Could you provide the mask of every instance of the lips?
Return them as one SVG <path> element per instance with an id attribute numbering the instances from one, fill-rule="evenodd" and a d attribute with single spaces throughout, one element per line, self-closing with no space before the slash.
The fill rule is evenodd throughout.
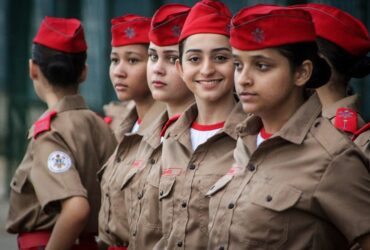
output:
<path id="1" fill-rule="evenodd" d="M 241 101 L 249 101 L 256 97 L 257 95 L 256 93 L 244 91 L 242 92 L 241 92 L 238 94 Z"/>
<path id="2" fill-rule="evenodd" d="M 208 89 L 213 88 L 219 84 L 223 79 L 210 79 L 208 80 L 195 80 L 195 82 Z"/>
<path id="3" fill-rule="evenodd" d="M 161 81 L 152 81 L 152 85 L 156 88 L 161 88 L 167 85 L 167 84 Z"/>
<path id="4" fill-rule="evenodd" d="M 118 83 L 114 85 L 115 90 L 118 91 L 123 91 L 127 89 L 128 87 L 128 85 L 122 83 Z"/>

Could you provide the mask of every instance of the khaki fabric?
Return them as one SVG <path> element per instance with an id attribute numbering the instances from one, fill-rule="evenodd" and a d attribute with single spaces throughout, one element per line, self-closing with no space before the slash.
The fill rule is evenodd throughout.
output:
<path id="1" fill-rule="evenodd" d="M 195 104 L 187 110 L 172 127 L 163 143 L 162 156 L 162 172 L 160 180 L 159 195 L 160 208 L 162 215 L 162 224 L 163 236 L 159 242 L 155 245 L 154 249 L 189 249 L 193 250 L 206 248 L 208 239 L 208 206 L 209 200 L 205 195 L 211 185 L 227 172 L 231 165 L 233 157 L 232 154 L 236 144 L 237 135 L 236 130 L 236 125 L 245 119 L 246 115 L 242 110 L 241 105 L 237 104 L 229 116 L 225 123 L 224 128 L 206 142 L 200 145 L 193 151 L 190 139 L 190 130 L 192 122 L 196 119 L 197 113 L 197 108 Z"/>
<path id="2" fill-rule="evenodd" d="M 353 95 L 342 99 L 328 107 L 324 109 L 323 109 L 322 113 L 323 117 L 328 118 L 334 125 L 336 114 L 337 109 L 342 107 L 347 108 L 349 108 L 355 111 L 359 111 L 359 99 L 357 95 Z M 363 151 L 368 158 L 370 158 L 370 131 L 368 130 L 356 138 L 354 142 Z M 362 117 L 358 113 L 358 129 L 365 125 L 365 122 Z M 347 133 L 346 133 L 350 138 L 353 134 Z"/>
<path id="3" fill-rule="evenodd" d="M 113 154 L 98 174 L 102 191 L 101 208 L 99 214 L 99 238 L 108 245 L 117 246 L 127 246 L 129 239 L 129 223 L 125 203 L 130 202 L 130 197 L 125 196 L 123 191 L 126 176 L 131 168 L 136 165 L 136 154 L 143 136 L 143 132 L 165 108 L 163 104 L 157 102 L 149 109 L 143 120 L 137 133 L 130 132 L 138 117 L 133 114 L 136 112 L 134 109 L 129 112 L 129 116 L 123 120 L 119 127 L 117 135 L 122 138 Z"/>
<path id="4" fill-rule="evenodd" d="M 323 249 L 328 250 L 349 249 L 349 244 L 358 237 L 370 232 L 370 187 L 369 162 L 359 149 L 345 136 L 335 129 L 328 120 L 320 116 L 321 106 L 318 97 L 314 95 L 291 117 L 281 130 L 256 148 L 256 137 L 262 126 L 261 120 L 253 115 L 243 123 L 234 156 L 236 160 L 232 171 L 223 177 L 209 190 L 210 202 L 210 220 L 209 227 L 210 233 L 208 249 Z"/>
<path id="5" fill-rule="evenodd" d="M 120 124 L 131 115 L 136 116 L 136 112 L 132 113 L 135 107 L 135 105 L 134 101 L 128 101 L 124 102 L 111 102 L 103 106 L 104 114 L 109 117 L 111 118 L 111 122 L 109 125 L 112 130 L 116 133 L 116 137 L 119 133 L 118 131 Z M 117 137 L 117 140 L 118 140 L 122 139 Z"/>
<path id="6" fill-rule="evenodd" d="M 128 197 L 128 201 L 124 204 L 128 213 L 128 219 L 130 230 L 129 249 L 132 250 L 152 249 L 155 243 L 162 237 L 161 222 L 159 215 L 159 204 L 158 200 L 159 192 L 160 164 L 162 150 L 162 146 L 160 132 L 162 128 L 168 119 L 167 111 L 164 111 L 144 132 L 144 137 L 140 143 L 136 157 L 135 164 L 131 168 L 125 178 L 123 190 L 125 197 Z"/>
<path id="7" fill-rule="evenodd" d="M 39 230 L 51 230 L 55 223 L 61 207 L 61 200 L 76 196 L 82 196 L 88 199 L 91 211 L 89 220 L 84 232 L 97 233 L 98 225 L 97 217 L 100 205 L 100 188 L 95 176 L 97 172 L 112 153 L 116 145 L 116 141 L 112 132 L 100 117 L 88 109 L 82 97 L 78 95 L 64 97 L 50 110 L 55 110 L 58 114 L 51 120 L 51 129 L 40 134 L 34 139 L 32 126 L 29 132 L 29 143 L 25 157 L 17 169 L 11 183 L 10 206 L 6 227 L 9 232 L 14 233 L 27 232 Z M 70 168 L 61 172 L 54 172 L 49 168 L 48 159 L 53 152 L 62 152 L 71 158 Z"/>

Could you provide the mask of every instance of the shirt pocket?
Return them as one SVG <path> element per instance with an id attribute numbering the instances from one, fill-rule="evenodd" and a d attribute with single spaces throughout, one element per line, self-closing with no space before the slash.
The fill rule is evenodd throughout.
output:
<path id="1" fill-rule="evenodd" d="M 120 188 L 121 190 L 121 191 L 126 187 L 136 174 L 138 171 L 138 169 L 131 168 L 125 176 L 122 183 Z"/>
<path id="2" fill-rule="evenodd" d="M 153 229 L 157 229 L 161 228 L 161 219 L 160 221 L 161 215 L 160 204 L 158 200 L 159 194 L 160 172 L 160 165 L 154 165 L 151 170 L 147 178 L 147 184 L 145 188 L 144 195 L 144 199 L 142 204 L 143 208 L 143 226 L 145 226 Z"/>
<path id="3" fill-rule="evenodd" d="M 27 172 L 23 170 L 18 170 L 13 177 L 10 185 L 11 189 L 15 192 L 19 194 L 21 194 L 25 186 L 28 176 L 28 172 Z"/>
<path id="4" fill-rule="evenodd" d="M 176 180 L 176 177 L 172 176 L 166 177 L 161 177 L 159 187 L 159 200 L 161 208 L 162 214 L 162 223 L 163 235 L 168 236 L 172 229 L 173 220 L 174 212 L 174 202 L 173 191 Z"/>
<path id="5" fill-rule="evenodd" d="M 292 209 L 299 200 L 303 192 L 289 185 L 278 184 L 256 183 L 250 189 L 245 189 L 241 195 L 235 208 L 234 215 L 236 238 L 245 244 L 252 246 L 263 246 L 264 249 L 281 249 L 281 248 L 287 240 L 290 220 L 290 215 L 295 212 Z M 244 192 L 247 190 L 251 191 Z"/>

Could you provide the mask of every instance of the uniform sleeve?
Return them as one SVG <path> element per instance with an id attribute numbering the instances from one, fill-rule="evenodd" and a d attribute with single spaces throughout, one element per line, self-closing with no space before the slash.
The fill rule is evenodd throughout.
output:
<path id="1" fill-rule="evenodd" d="M 48 212 L 52 209 L 57 209 L 60 204 L 58 201 L 75 196 L 87 197 L 87 192 L 81 182 L 78 170 L 76 169 L 75 160 L 73 155 L 62 138 L 57 132 L 50 131 L 39 136 L 34 142 L 33 161 L 34 163 L 32 167 L 30 176 L 38 199 L 44 212 Z"/>
<path id="2" fill-rule="evenodd" d="M 370 183 L 369 162 L 358 149 L 353 146 L 334 158 L 328 167 L 315 193 L 315 197 L 326 215 L 333 224 L 346 236 L 350 242 L 361 236 L 370 233 Z"/>

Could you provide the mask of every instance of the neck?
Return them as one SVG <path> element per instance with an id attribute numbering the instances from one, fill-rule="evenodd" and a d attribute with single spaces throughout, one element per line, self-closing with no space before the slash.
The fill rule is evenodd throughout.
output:
<path id="1" fill-rule="evenodd" d="M 323 109 L 324 109 L 330 106 L 336 102 L 346 97 L 346 84 L 342 83 L 338 83 L 338 81 L 336 81 L 330 80 L 330 81 L 321 87 L 315 90 L 318 94 L 321 104 L 322 102 Z"/>
<path id="2" fill-rule="evenodd" d="M 142 119 L 143 119 L 145 115 L 154 103 L 155 102 L 151 95 L 143 99 L 139 100 L 135 100 L 136 110 L 137 113 L 139 118 Z"/>
<path id="3" fill-rule="evenodd" d="M 182 101 L 183 102 L 173 103 L 167 103 L 166 107 L 167 109 L 168 116 L 171 117 L 178 114 L 182 114 L 186 109 L 187 108 L 193 103 L 194 103 L 194 98 L 195 97 L 191 96 L 187 99 Z"/>
<path id="4" fill-rule="evenodd" d="M 205 102 L 201 100 L 197 100 L 198 115 L 196 121 L 198 123 L 204 125 L 209 125 L 217 123 L 222 121 L 226 121 L 227 118 L 230 114 L 235 105 L 236 101 L 231 93 L 230 95 L 226 96 L 221 100 L 217 100 L 216 102 L 209 103 L 211 102 Z"/>
<path id="5" fill-rule="evenodd" d="M 45 94 L 44 98 L 43 98 L 49 108 L 51 108 L 55 106 L 62 98 L 69 95 L 73 95 L 77 94 L 77 90 L 74 88 L 71 88 L 67 89 L 62 89 L 58 90 L 54 89 L 54 90 L 49 92 Z"/>
<path id="6" fill-rule="evenodd" d="M 288 100 L 290 99 L 290 101 L 285 101 L 284 103 L 280 105 L 276 105 L 276 108 L 268 113 L 260 115 L 265 131 L 270 134 L 273 134 L 279 131 L 284 125 L 302 105 L 305 101 L 302 94 L 298 95 L 292 95 Z"/>

